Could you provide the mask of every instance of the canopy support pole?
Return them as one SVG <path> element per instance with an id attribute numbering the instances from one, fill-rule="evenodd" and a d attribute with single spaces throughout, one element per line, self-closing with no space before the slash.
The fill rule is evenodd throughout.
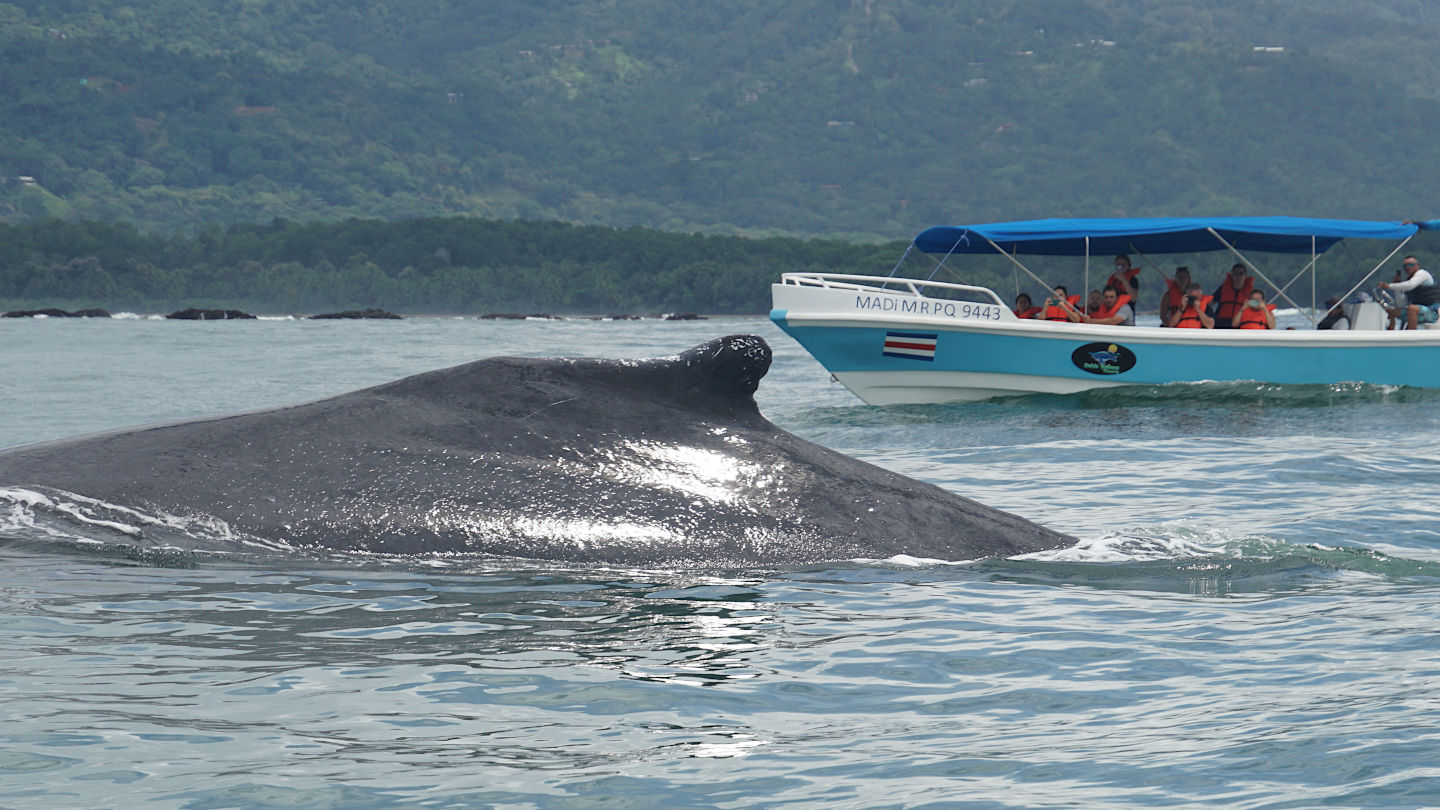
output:
<path id="1" fill-rule="evenodd" d="M 1361 287 L 1382 267 L 1412 239 L 1414 234 L 1408 236 L 1398 245 L 1354 286 L 1343 295 L 1339 299 L 1342 304 Z"/>
<path id="2" fill-rule="evenodd" d="M 1089 300 L 1088 296 L 1089 286 L 1088 280 L 1089 276 L 1090 250 L 1090 237 L 1086 234 L 1085 241 L 1084 287 L 1080 291 L 1080 299 L 1082 303 L 1082 310 L 1089 316 Z"/>
<path id="3" fill-rule="evenodd" d="M 1310 262 L 1296 273 L 1278 292 L 1278 294 L 1284 294 L 1286 290 L 1303 276 L 1307 271 L 1311 271 L 1312 285 L 1312 312 L 1313 312 L 1313 300 L 1315 296 L 1315 268 L 1318 257 L 1313 252 L 1312 246 L 1312 257 Z M 1316 322 L 1312 313 L 1303 313 L 1303 309 L 1301 314 L 1305 314 L 1312 324 Z"/>
<path id="4" fill-rule="evenodd" d="M 934 277 L 944 265 L 944 264 L 954 252 L 957 247 L 961 244 L 961 240 L 957 240 L 942 258 L 936 264 L 925 281 L 933 280 Z M 911 242 L 911 248 L 915 244 Z M 907 255 L 909 251 L 907 248 Z"/>
<path id="5" fill-rule="evenodd" d="M 912 242 L 906 249 L 902 256 L 895 266 L 892 269 L 889 276 L 893 278 L 915 247 L 914 242 Z"/>
<path id="6" fill-rule="evenodd" d="M 1164 276 L 1166 272 L 1156 263 L 1149 259 L 1147 255 L 1135 248 L 1133 243 L 1127 243 L 1129 251 L 1136 254 L 1142 261 L 1142 263 L 1150 265 L 1151 269 Z"/>
<path id="7" fill-rule="evenodd" d="M 1017 267 L 1039 283 L 1048 292 L 1054 288 L 1007 252 L 987 236 L 985 236 L 987 243 L 999 253 L 1007 258 Z"/>
<path id="8" fill-rule="evenodd" d="M 1242 263 L 1256 274 L 1263 281 L 1277 291 L 1277 297 L 1282 298 L 1298 310 L 1300 306 L 1284 292 L 1284 288 L 1278 286 L 1271 280 L 1212 227 L 1205 228 Z"/>

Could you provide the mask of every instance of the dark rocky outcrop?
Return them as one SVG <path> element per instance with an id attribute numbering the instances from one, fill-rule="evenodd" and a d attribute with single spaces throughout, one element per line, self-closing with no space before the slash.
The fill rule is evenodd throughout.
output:
<path id="1" fill-rule="evenodd" d="M 684 321 L 707 320 L 706 316 L 701 316 L 692 312 L 682 314 L 672 313 L 663 315 L 663 320 L 670 321 Z"/>
<path id="2" fill-rule="evenodd" d="M 5 318 L 16 318 L 41 316 L 55 318 L 111 318 L 110 312 L 96 308 L 68 311 L 56 308 L 47 308 L 45 309 L 8 311 L 0 315 Z"/>
<path id="3" fill-rule="evenodd" d="M 362 310 L 349 310 L 340 312 L 311 315 L 307 319 L 402 319 L 401 316 L 382 309 L 371 308 Z"/>
<path id="4" fill-rule="evenodd" d="M 70 317 L 70 313 L 64 310 L 53 308 L 48 309 L 22 310 L 5 312 L 1 317 L 10 318 L 35 317 L 40 316 L 56 318 L 63 318 Z"/>
<path id="5" fill-rule="evenodd" d="M 191 308 L 170 313 L 166 318 L 176 320 L 220 320 L 243 319 L 256 319 L 255 315 L 232 309 L 205 309 Z"/>

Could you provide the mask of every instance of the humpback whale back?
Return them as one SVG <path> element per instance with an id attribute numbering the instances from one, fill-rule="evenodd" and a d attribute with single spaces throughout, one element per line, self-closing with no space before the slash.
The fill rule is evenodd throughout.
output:
<path id="1" fill-rule="evenodd" d="M 273 542 L 381 553 L 477 553 L 584 562 L 663 566 L 772 565 L 905 555 L 954 560 L 1059 547 L 1072 540 L 1019 518 L 812 444 L 775 427 L 760 414 L 752 396 L 771 361 L 770 348 L 757 336 L 738 335 L 713 340 L 674 356 L 633 361 L 494 358 L 432 372 L 302 405 L 113 432 L 0 451 L 0 485 L 44 486 L 112 503 L 222 519 L 236 530 Z"/>

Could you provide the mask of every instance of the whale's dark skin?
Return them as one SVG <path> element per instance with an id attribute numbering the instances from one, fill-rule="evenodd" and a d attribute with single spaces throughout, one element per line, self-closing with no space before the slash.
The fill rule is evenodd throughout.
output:
<path id="1" fill-rule="evenodd" d="M 757 336 L 731 336 L 706 343 L 673 357 L 634 361 L 495 358 L 432 372 L 310 403 L 54 441 L 0 452 L 0 485 L 52 488 L 131 508 L 221 518 L 237 531 L 284 544 L 393 554 L 476 553 L 572 562 L 651 566 L 772 566 L 903 555 L 948 560 L 1010 555 L 1068 546 L 1074 538 L 803 440 L 774 426 L 760 414 L 752 396 L 771 361 L 770 348 Z"/>

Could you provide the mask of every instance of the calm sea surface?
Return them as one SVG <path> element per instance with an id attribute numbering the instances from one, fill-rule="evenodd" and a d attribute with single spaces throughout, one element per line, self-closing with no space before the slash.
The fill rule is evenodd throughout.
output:
<path id="1" fill-rule="evenodd" d="M 1144 388 L 953 406 L 870 408 L 857 401 L 767 320 L 498 322 L 433 318 L 392 322 L 0 320 L 0 447 L 139 423 L 293 403 L 493 355 L 642 357 L 671 353 L 725 333 L 758 332 L 773 344 L 777 359 L 757 398 L 772 421 L 807 438 L 1080 536 L 1080 547 L 1035 558 L 940 566 L 846 563 L 796 570 L 691 572 L 573 569 L 547 564 L 197 553 L 116 543 L 114 533 L 43 522 L 0 472 L 0 808 L 303 808 L 1074 807 L 1440 807 L 1440 392 L 1385 388 L 1232 384 Z"/>

